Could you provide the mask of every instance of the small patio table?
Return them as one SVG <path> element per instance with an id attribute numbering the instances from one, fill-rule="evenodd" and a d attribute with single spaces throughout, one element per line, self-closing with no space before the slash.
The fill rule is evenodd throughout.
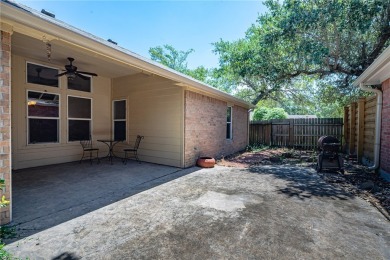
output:
<path id="1" fill-rule="evenodd" d="M 103 139 L 100 139 L 96 141 L 104 143 L 108 146 L 109 150 L 108 154 L 103 158 L 109 158 L 110 163 L 113 164 L 112 160 L 114 159 L 112 158 L 121 158 L 117 156 L 114 153 L 113 149 L 116 144 L 120 142 L 123 142 L 123 140 L 104 139 Z"/>

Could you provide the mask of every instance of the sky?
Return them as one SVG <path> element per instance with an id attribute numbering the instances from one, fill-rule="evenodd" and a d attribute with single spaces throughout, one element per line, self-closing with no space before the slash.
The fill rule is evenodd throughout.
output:
<path id="1" fill-rule="evenodd" d="M 260 1 L 216 1 L 212 0 L 194 1 L 100 1 L 68 1 L 60 1 L 14 0 L 18 3 L 23 4 L 39 11 L 43 9 L 55 14 L 56 18 L 75 27 L 105 39 L 112 39 L 120 46 L 150 59 L 149 48 L 168 44 L 181 51 L 194 50 L 188 57 L 188 67 L 192 69 L 202 65 L 208 68 L 218 67 L 218 57 L 213 52 L 213 44 L 221 39 L 225 41 L 233 41 L 244 37 L 247 30 L 256 20 L 259 14 L 266 12 L 266 8 Z"/>

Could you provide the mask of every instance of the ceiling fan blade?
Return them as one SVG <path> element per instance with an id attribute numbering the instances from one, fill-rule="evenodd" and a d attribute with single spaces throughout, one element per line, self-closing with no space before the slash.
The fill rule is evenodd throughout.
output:
<path id="1" fill-rule="evenodd" d="M 67 74 L 68 73 L 66 70 L 65 72 L 55 75 L 55 77 L 59 77 Z"/>
<path id="2" fill-rule="evenodd" d="M 93 76 L 99 76 L 95 73 L 87 72 L 80 71 L 77 71 L 77 73 L 80 73 Z"/>
<path id="3" fill-rule="evenodd" d="M 80 72 L 75 72 L 76 75 L 84 80 L 87 80 L 91 78 L 86 76 L 85 76 L 79 73 Z"/>

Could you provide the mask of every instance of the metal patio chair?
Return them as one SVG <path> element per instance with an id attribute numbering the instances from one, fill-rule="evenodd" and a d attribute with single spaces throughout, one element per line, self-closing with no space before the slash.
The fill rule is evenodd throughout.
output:
<path id="1" fill-rule="evenodd" d="M 92 165 L 92 160 L 95 159 L 99 160 L 98 161 L 98 163 L 100 163 L 99 154 L 98 156 L 99 148 L 94 148 L 92 144 L 92 138 L 88 139 L 90 140 L 81 140 L 80 143 L 83 149 L 83 153 L 82 158 L 81 158 L 79 163 L 81 163 L 85 157 L 89 157 L 90 162 Z M 93 157 L 94 152 L 96 152 L 96 157 Z"/>
<path id="2" fill-rule="evenodd" d="M 141 141 L 144 137 L 144 136 L 137 135 L 137 139 L 136 140 L 133 148 L 126 148 L 123 150 L 125 153 L 125 157 L 123 161 L 124 164 L 127 164 L 127 161 L 129 157 L 129 153 L 133 153 L 134 158 L 135 156 L 136 161 L 140 163 L 137 152 Z"/>

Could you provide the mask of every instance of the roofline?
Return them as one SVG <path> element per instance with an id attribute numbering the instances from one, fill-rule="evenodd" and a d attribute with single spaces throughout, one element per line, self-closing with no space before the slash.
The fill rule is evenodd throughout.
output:
<path id="1" fill-rule="evenodd" d="M 374 61 L 355 81 L 352 84 L 357 87 L 361 84 L 366 85 L 373 85 L 372 83 L 368 83 L 366 82 L 369 77 L 373 75 L 376 71 L 388 63 L 390 58 L 390 46 L 388 46 Z M 376 83 L 381 85 L 381 82 Z"/>
<path id="2" fill-rule="evenodd" d="M 33 9 L 9 0 L 0 0 L 1 21 L 5 19 L 23 26 L 40 32 L 53 39 L 59 40 L 96 53 L 120 62 L 163 77 L 179 82 L 181 87 L 189 86 L 210 95 L 242 106 L 246 108 L 253 108 L 255 106 L 243 100 L 226 93 L 204 83 L 156 62 L 141 56 L 122 47 L 113 44 L 103 39 L 81 30 L 67 24 L 59 20 L 40 13 Z"/>

